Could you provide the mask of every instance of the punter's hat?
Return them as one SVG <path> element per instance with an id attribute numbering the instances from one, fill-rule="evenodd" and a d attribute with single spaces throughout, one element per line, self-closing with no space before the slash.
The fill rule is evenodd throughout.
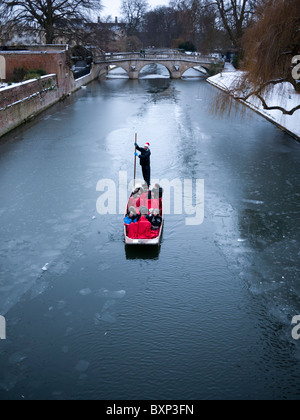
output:
<path id="1" fill-rule="evenodd" d="M 145 142 L 145 147 L 149 148 L 150 147 L 150 143 L 148 141 L 146 144 Z"/>

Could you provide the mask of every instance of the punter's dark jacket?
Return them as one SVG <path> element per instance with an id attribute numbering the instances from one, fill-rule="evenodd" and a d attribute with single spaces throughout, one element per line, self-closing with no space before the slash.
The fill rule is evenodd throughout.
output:
<path id="1" fill-rule="evenodd" d="M 150 149 L 146 150 L 143 148 L 139 148 L 141 147 L 137 146 L 137 149 L 140 153 L 141 151 L 140 160 L 140 165 L 143 166 L 150 166 L 150 159 L 151 153 Z"/>

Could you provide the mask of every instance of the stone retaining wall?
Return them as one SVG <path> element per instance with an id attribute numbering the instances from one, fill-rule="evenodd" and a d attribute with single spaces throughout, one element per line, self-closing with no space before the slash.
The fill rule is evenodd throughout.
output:
<path id="1" fill-rule="evenodd" d="M 0 136 L 2 136 L 14 128 L 25 122 L 57 102 L 60 98 L 57 86 L 57 79 L 56 75 L 48 75 L 50 76 L 45 76 L 38 80 L 29 81 L 25 83 L 3 89 L 0 92 Z"/>
<path id="2" fill-rule="evenodd" d="M 4 135 L 21 124 L 33 118 L 33 117 L 65 97 L 79 89 L 83 86 L 91 82 L 100 76 L 104 69 L 99 65 L 92 65 L 91 73 L 75 81 L 72 72 L 70 72 L 60 77 L 54 74 L 41 77 L 41 79 L 29 81 L 8 87 L 0 90 L 0 137 Z"/>

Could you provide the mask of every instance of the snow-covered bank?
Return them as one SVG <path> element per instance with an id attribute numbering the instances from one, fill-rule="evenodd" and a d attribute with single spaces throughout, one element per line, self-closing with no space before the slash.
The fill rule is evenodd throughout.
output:
<path id="1" fill-rule="evenodd" d="M 284 130 L 298 139 L 300 139 L 300 110 L 296 111 L 293 115 L 284 115 L 280 110 L 265 110 L 261 102 L 258 98 L 252 96 L 244 103 L 251 108 Z M 288 110 L 292 110 L 295 107 L 300 104 L 300 94 L 296 93 L 293 87 L 290 83 L 284 83 L 275 86 L 273 91 L 265 98 L 269 106 L 280 106 Z M 226 92 L 234 88 L 237 81 L 241 76 L 243 72 L 235 71 L 227 66 L 223 72 L 206 80 L 209 81 L 208 82 L 218 88 Z"/>

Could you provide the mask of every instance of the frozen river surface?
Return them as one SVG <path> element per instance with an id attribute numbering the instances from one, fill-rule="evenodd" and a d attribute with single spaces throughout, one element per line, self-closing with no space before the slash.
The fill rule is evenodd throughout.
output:
<path id="1" fill-rule="evenodd" d="M 256 114 L 240 109 L 232 117 L 217 118 L 210 110 L 217 91 L 202 80 L 150 79 L 135 81 L 112 79 L 93 83 L 31 122 L 6 136 L 0 143 L 0 312 L 7 320 L 7 341 L 0 341 L 0 399 L 163 399 L 300 398 L 300 342 L 292 339 L 292 318 L 300 313 L 299 253 L 300 249 L 300 146 L 290 137 Z M 162 246 L 157 250 L 125 249 L 121 215 L 99 215 L 95 207 L 101 193 L 96 191 L 98 180 L 109 179 L 118 185 L 119 171 L 127 172 L 129 181 L 133 175 L 133 143 L 136 131 L 141 142 L 151 142 L 153 176 L 158 179 L 205 180 L 204 222 L 197 226 L 187 226 L 185 213 L 166 215 Z"/>

